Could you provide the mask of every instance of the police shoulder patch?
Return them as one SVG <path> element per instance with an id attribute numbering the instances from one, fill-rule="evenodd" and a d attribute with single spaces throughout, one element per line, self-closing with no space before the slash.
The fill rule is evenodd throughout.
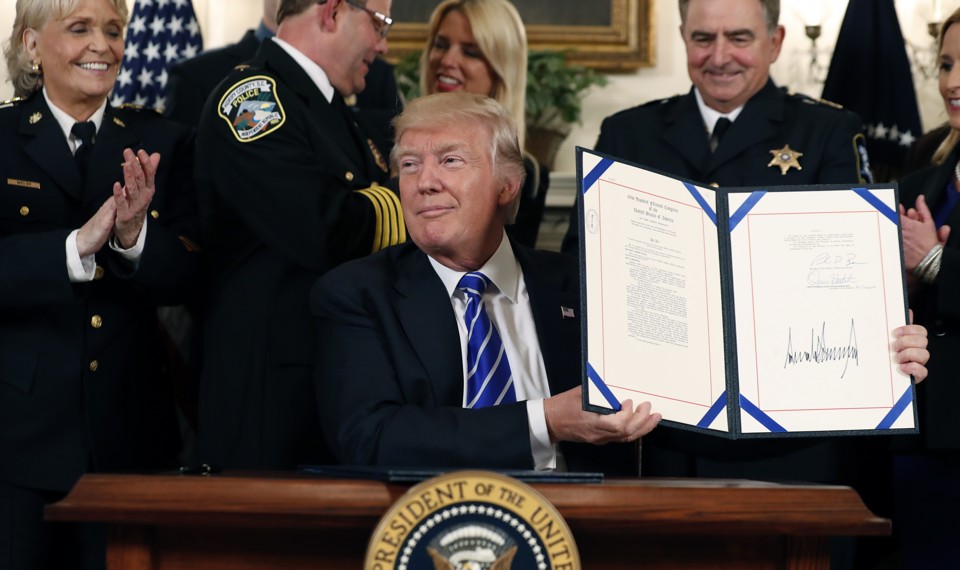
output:
<path id="1" fill-rule="evenodd" d="M 853 138 L 853 147 L 857 165 L 860 182 L 865 183 L 873 183 L 874 181 L 866 144 L 866 139 L 862 133 L 857 133 Z"/>
<path id="2" fill-rule="evenodd" d="M 276 92 L 276 81 L 271 77 L 261 75 L 244 78 L 228 89 L 218 104 L 218 115 L 224 119 L 239 142 L 245 143 L 259 139 L 280 128 L 285 122 L 284 110 Z"/>

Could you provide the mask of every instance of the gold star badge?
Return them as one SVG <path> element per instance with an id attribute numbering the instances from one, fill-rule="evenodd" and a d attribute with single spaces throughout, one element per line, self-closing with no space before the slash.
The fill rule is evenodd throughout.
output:
<path id="1" fill-rule="evenodd" d="M 799 163 L 798 159 L 803 156 L 804 153 L 792 150 L 787 143 L 782 149 L 776 149 L 768 151 L 773 155 L 773 159 L 768 163 L 767 167 L 775 166 L 780 167 L 782 176 L 786 174 L 791 167 L 802 170 L 802 167 Z"/>
<path id="2" fill-rule="evenodd" d="M 28 122 L 32 125 L 38 123 L 42 118 L 42 113 L 40 112 L 36 112 L 29 116 Z"/>

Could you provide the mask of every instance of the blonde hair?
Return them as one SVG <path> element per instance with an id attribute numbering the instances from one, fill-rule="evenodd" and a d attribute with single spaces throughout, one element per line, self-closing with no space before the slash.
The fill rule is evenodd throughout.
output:
<path id="1" fill-rule="evenodd" d="M 525 105 L 527 74 L 527 40 L 524 25 L 515 7 L 508 0 L 444 0 L 434 10 L 429 21 L 427 45 L 421 57 L 420 71 L 421 93 L 425 95 L 433 92 L 434 84 L 428 80 L 429 56 L 441 23 L 447 14 L 455 11 L 459 12 L 468 20 L 476 43 L 493 72 L 493 92 L 488 94 L 504 106 L 511 113 L 519 128 L 521 148 L 525 137 Z"/>
<path id="2" fill-rule="evenodd" d="M 497 101 L 485 95 L 456 91 L 421 96 L 407 104 L 401 114 L 393 120 L 396 143 L 391 151 L 391 164 L 395 172 L 399 171 L 400 143 L 406 130 L 416 128 L 426 129 L 447 125 L 482 124 L 490 131 L 491 146 L 490 150 L 494 171 L 494 177 L 498 184 L 519 179 L 519 188 L 522 188 L 526 174 L 516 123 L 507 109 Z M 513 223 L 519 206 L 520 191 L 507 214 L 506 223 Z"/>
<path id="3" fill-rule="evenodd" d="M 937 149 L 932 157 L 931 162 L 936 165 L 941 165 L 950 155 L 960 140 L 960 131 L 951 128 L 947 136 Z M 960 21 L 960 8 L 958 8 L 943 22 L 938 37 L 938 54 L 942 52 L 946 31 L 952 25 Z"/>
<path id="4" fill-rule="evenodd" d="M 4 49 L 8 72 L 8 79 L 13 86 L 16 97 L 26 97 L 42 87 L 42 70 L 34 70 L 34 64 L 43 62 L 32 62 L 23 42 L 24 33 L 29 29 L 40 30 L 52 19 L 62 19 L 77 10 L 80 0 L 17 0 L 15 20 L 10 38 Z M 127 0 L 110 0 L 113 8 L 125 23 L 128 17 Z"/>

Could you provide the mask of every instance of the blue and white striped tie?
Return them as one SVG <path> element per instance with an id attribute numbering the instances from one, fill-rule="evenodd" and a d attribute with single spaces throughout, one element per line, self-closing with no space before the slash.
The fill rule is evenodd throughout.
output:
<path id="1" fill-rule="evenodd" d="M 467 294 L 467 303 L 464 316 L 467 332 L 467 389 L 466 408 L 478 408 L 516 402 L 516 394 L 509 362 L 500 336 L 487 314 L 482 298 L 482 294 L 491 281 L 480 272 L 471 272 L 463 276 L 457 287 Z"/>

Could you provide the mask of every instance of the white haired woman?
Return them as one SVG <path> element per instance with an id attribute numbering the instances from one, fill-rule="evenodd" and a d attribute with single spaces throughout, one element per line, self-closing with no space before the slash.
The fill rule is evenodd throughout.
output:
<path id="1" fill-rule="evenodd" d="M 10 79 L 19 98 L 0 108 L 0 181 L 6 181 L 0 197 L 0 455 L 0 563 L 7 570 L 104 567 L 103 532 L 89 525 L 44 522 L 43 506 L 62 497 L 83 473 L 95 471 L 174 467 L 180 442 L 170 385 L 167 381 L 156 313 L 157 305 L 180 302 L 197 273 L 196 220 L 192 180 L 192 134 L 151 112 L 111 108 L 107 99 L 117 78 L 124 47 L 123 32 L 127 17 L 125 0 L 17 0 L 14 28 L 5 52 Z"/>

